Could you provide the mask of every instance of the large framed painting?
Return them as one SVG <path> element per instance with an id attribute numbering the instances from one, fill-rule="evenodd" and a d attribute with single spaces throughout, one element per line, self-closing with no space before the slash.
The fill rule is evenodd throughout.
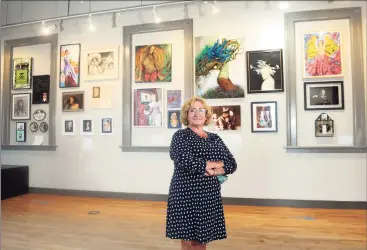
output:
<path id="1" fill-rule="evenodd" d="M 84 109 L 84 91 L 76 91 L 74 92 L 63 92 L 62 95 L 62 111 L 65 112 L 70 112 L 83 111 Z"/>
<path id="2" fill-rule="evenodd" d="M 161 82 L 172 82 L 172 44 L 153 44 L 151 45 L 141 45 L 135 47 L 135 82 L 138 83 Z"/>
<path id="3" fill-rule="evenodd" d="M 31 118 L 31 94 L 29 93 L 20 93 L 18 94 L 12 94 L 12 120 L 30 120 Z"/>
<path id="4" fill-rule="evenodd" d="M 17 58 L 13 59 L 13 66 L 12 85 L 12 89 L 15 90 L 27 89 L 31 89 L 32 75 L 32 60 L 31 56 L 26 58 Z"/>
<path id="5" fill-rule="evenodd" d="M 343 75 L 341 55 L 341 32 L 320 31 L 322 32 L 315 32 L 304 34 L 303 41 L 304 42 L 303 47 L 304 52 L 303 67 L 303 74 L 305 78 L 326 77 L 338 77 Z"/>
<path id="6" fill-rule="evenodd" d="M 212 118 L 211 123 L 207 126 L 207 130 L 210 131 L 236 130 L 241 130 L 241 106 L 239 105 L 228 105 L 226 106 L 211 106 L 212 110 Z"/>
<path id="7" fill-rule="evenodd" d="M 195 77 L 196 95 L 206 99 L 240 98 L 244 98 L 244 74 L 243 70 L 244 66 L 243 39 L 241 38 L 219 37 L 195 37 Z"/>
<path id="8" fill-rule="evenodd" d="M 278 130 L 278 125 L 277 127 L 278 122 L 277 111 L 277 102 L 275 101 L 269 101 L 267 102 L 252 102 L 251 105 L 251 123 L 252 131 L 253 133 L 266 132 L 277 132 Z"/>
<path id="9" fill-rule="evenodd" d="M 85 59 L 86 63 L 84 69 L 83 78 L 86 80 L 109 80 L 118 79 L 119 75 L 119 45 L 109 47 L 97 49 L 90 49 L 86 50 L 85 55 Z"/>
<path id="10" fill-rule="evenodd" d="M 63 88 L 80 87 L 80 54 L 81 44 L 68 44 L 66 45 L 60 45 L 60 72 L 59 87 Z"/>
<path id="11" fill-rule="evenodd" d="M 284 90 L 283 60 L 282 49 L 275 49 L 271 50 L 246 51 L 247 59 L 247 93 L 260 93 L 281 92 L 285 91 Z"/>
<path id="12" fill-rule="evenodd" d="M 344 94 L 343 81 L 321 81 L 317 82 L 304 82 L 304 110 L 321 110 L 340 109 L 344 109 Z"/>
<path id="13" fill-rule="evenodd" d="M 133 105 L 134 125 L 136 127 L 163 127 L 163 107 L 162 109 L 163 92 L 161 88 L 146 88 L 144 89 L 134 89 L 133 92 L 134 101 Z"/>

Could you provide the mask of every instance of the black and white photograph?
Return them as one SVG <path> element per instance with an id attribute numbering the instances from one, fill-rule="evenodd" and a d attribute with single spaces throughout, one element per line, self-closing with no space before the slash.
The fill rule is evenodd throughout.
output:
<path id="1" fill-rule="evenodd" d="M 94 124 L 92 119 L 88 118 L 82 118 L 80 124 L 80 133 L 83 135 L 90 135 L 94 134 Z"/>
<path id="2" fill-rule="evenodd" d="M 73 119 L 65 118 L 63 120 L 63 134 L 66 135 L 75 135 L 75 121 Z"/>
<path id="3" fill-rule="evenodd" d="M 12 94 L 12 120 L 30 120 L 31 118 L 30 110 L 31 108 L 31 94 L 29 93 L 24 93 L 22 94 Z"/>
<path id="4" fill-rule="evenodd" d="M 284 92 L 284 83 L 283 66 L 283 62 L 282 49 L 275 49 L 273 50 L 266 50 L 248 51 L 246 52 L 247 64 L 247 91 L 250 95 L 250 93 L 263 93 L 280 92 Z"/>
<path id="5" fill-rule="evenodd" d="M 105 117 L 101 119 L 101 135 L 111 135 L 113 130 L 113 121 L 112 117 Z"/>
<path id="6" fill-rule="evenodd" d="M 304 82 L 304 110 L 321 110 L 340 109 L 344 109 L 344 98 L 343 81 L 323 81 L 319 82 Z"/>
<path id="7" fill-rule="evenodd" d="M 115 79 L 119 78 L 119 46 L 116 46 L 108 48 L 102 49 L 86 50 L 86 59 L 85 70 L 85 74 L 84 79 L 87 80 Z"/>
<path id="8" fill-rule="evenodd" d="M 319 115 L 315 121 L 315 137 L 333 137 L 334 135 L 334 122 L 328 114 L 324 113 L 323 113 Z"/>
<path id="9" fill-rule="evenodd" d="M 16 125 L 16 142 L 26 142 L 26 133 L 27 129 L 26 129 L 27 127 L 26 122 L 17 122 Z"/>

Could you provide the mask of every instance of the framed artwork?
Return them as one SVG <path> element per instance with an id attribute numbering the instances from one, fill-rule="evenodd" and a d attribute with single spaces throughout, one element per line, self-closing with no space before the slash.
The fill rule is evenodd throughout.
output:
<path id="1" fill-rule="evenodd" d="M 80 134 L 85 135 L 90 135 L 94 134 L 94 124 L 93 120 L 88 118 L 85 118 L 81 120 L 80 127 Z"/>
<path id="2" fill-rule="evenodd" d="M 343 81 L 322 81 L 318 82 L 304 82 L 304 110 L 321 110 L 340 109 L 344 109 L 344 94 Z"/>
<path id="3" fill-rule="evenodd" d="M 80 43 L 76 44 L 60 45 L 60 68 L 59 87 L 61 88 L 80 87 L 80 62 L 81 47 Z"/>
<path id="4" fill-rule="evenodd" d="M 315 121 L 315 137 L 333 137 L 334 135 L 334 122 L 330 117 L 329 115 L 325 113 L 321 113 L 317 118 Z"/>
<path id="5" fill-rule="evenodd" d="M 244 77 L 243 70 L 244 66 L 243 49 L 243 38 L 215 37 L 207 36 L 209 37 L 195 37 L 195 77 L 196 95 L 206 99 L 240 98 L 244 97 Z"/>
<path id="6" fill-rule="evenodd" d="M 313 77 L 335 77 L 343 75 L 341 55 L 341 36 L 340 32 L 320 31 L 322 32 L 312 32 L 305 34 L 304 33 L 303 42 L 304 57 L 303 62 L 303 74 L 305 78 Z"/>
<path id="7" fill-rule="evenodd" d="M 100 87 L 93 87 L 92 99 L 93 98 L 100 98 Z"/>
<path id="8" fill-rule="evenodd" d="M 33 118 L 37 121 L 43 121 L 46 117 L 47 115 L 45 111 L 41 109 L 38 109 L 34 111 L 33 114 Z"/>
<path id="9" fill-rule="evenodd" d="M 167 90 L 167 108 L 170 109 L 177 109 L 181 108 L 182 103 L 181 96 L 181 90 Z"/>
<path id="10" fill-rule="evenodd" d="M 84 72 L 85 72 L 83 76 L 85 80 L 101 80 L 118 79 L 119 75 L 119 46 L 111 46 L 111 47 L 96 49 L 89 49 L 85 51 L 86 62 Z"/>
<path id="11" fill-rule="evenodd" d="M 251 125 L 252 131 L 253 133 L 264 132 L 276 132 L 278 131 L 278 127 L 277 125 L 278 121 L 277 112 L 277 102 L 275 101 L 271 101 L 267 102 L 251 102 Z"/>
<path id="12" fill-rule="evenodd" d="M 283 60 L 282 49 L 276 49 L 272 50 L 246 51 L 247 59 L 247 93 L 263 93 L 280 92 L 284 92 Z"/>
<path id="13" fill-rule="evenodd" d="M 84 91 L 79 91 L 77 92 L 63 92 L 62 95 L 62 111 L 65 112 L 70 112 L 83 111 L 84 109 Z"/>
<path id="14" fill-rule="evenodd" d="M 240 130 L 241 128 L 241 106 L 239 105 L 233 105 L 227 106 L 229 105 L 225 106 L 212 106 L 212 111 L 213 111 L 211 123 L 207 126 L 208 131 L 213 131 L 234 130 Z"/>
<path id="15" fill-rule="evenodd" d="M 31 89 L 32 73 L 32 60 L 31 56 L 26 58 L 14 58 L 13 61 L 13 68 L 12 85 L 12 89 L 15 90 L 27 89 Z"/>
<path id="16" fill-rule="evenodd" d="M 16 122 L 16 142 L 26 142 L 26 135 L 27 127 L 26 122 Z"/>
<path id="17" fill-rule="evenodd" d="M 101 120 L 101 135 L 111 135 L 113 131 L 113 118 L 111 117 L 103 117 Z"/>
<path id="18" fill-rule="evenodd" d="M 151 45 L 141 45 L 135 47 L 135 83 L 161 82 L 172 82 L 172 44 L 153 44 Z"/>
<path id="19" fill-rule="evenodd" d="M 75 135 L 76 133 L 76 127 L 75 120 L 71 118 L 65 118 L 64 117 L 62 126 L 63 130 L 63 135 Z"/>
<path id="20" fill-rule="evenodd" d="M 182 126 L 180 118 L 180 110 L 168 110 L 167 113 L 168 128 L 171 129 L 175 129 L 182 128 Z"/>
<path id="21" fill-rule="evenodd" d="M 29 93 L 23 93 L 21 94 L 12 94 L 12 120 L 30 120 L 31 118 L 31 94 Z"/>
<path id="22" fill-rule="evenodd" d="M 39 128 L 40 131 L 45 133 L 46 132 L 48 131 L 48 124 L 45 122 L 41 122 Z"/>
<path id="23" fill-rule="evenodd" d="M 30 131 L 33 132 L 37 132 L 38 130 L 38 124 L 36 122 L 32 122 L 30 125 Z"/>
<path id="24" fill-rule="evenodd" d="M 47 104 L 49 103 L 50 83 L 50 75 L 36 75 L 38 76 L 33 76 L 32 97 L 32 104 Z"/>
<path id="25" fill-rule="evenodd" d="M 163 127 L 163 107 L 162 109 L 163 92 L 161 88 L 147 88 L 145 89 L 134 89 L 133 92 L 134 101 L 133 105 L 134 127 Z"/>

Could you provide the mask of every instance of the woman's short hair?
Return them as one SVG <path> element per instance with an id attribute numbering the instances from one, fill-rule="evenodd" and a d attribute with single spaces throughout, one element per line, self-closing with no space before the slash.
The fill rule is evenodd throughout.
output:
<path id="1" fill-rule="evenodd" d="M 188 126 L 189 125 L 187 117 L 188 115 L 189 110 L 194 102 L 198 101 L 202 103 L 205 110 L 206 110 L 205 117 L 206 115 L 206 120 L 204 124 L 206 127 L 211 121 L 212 114 L 213 112 L 211 106 L 209 106 L 203 98 L 197 96 L 193 96 L 195 97 L 192 97 L 184 103 L 181 109 L 180 119 L 182 124 L 186 126 Z"/>

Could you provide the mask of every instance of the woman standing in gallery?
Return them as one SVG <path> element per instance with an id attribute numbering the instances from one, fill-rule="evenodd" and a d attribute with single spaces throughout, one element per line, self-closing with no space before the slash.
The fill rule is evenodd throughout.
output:
<path id="1" fill-rule="evenodd" d="M 208 106 L 204 100 L 198 97 L 194 97 L 185 102 L 181 110 L 181 121 L 187 128 L 179 130 L 173 135 L 170 148 L 170 156 L 174 163 L 174 173 L 170 184 L 166 222 L 166 237 L 173 239 L 181 239 L 181 249 L 205 249 L 208 242 L 227 238 L 225 222 L 221 194 L 221 187 L 222 179 L 229 174 L 233 174 L 237 168 L 237 164 L 235 159 L 222 140 L 217 134 L 204 131 L 203 127 L 209 124 L 211 120 L 212 111 L 210 106 Z"/>

